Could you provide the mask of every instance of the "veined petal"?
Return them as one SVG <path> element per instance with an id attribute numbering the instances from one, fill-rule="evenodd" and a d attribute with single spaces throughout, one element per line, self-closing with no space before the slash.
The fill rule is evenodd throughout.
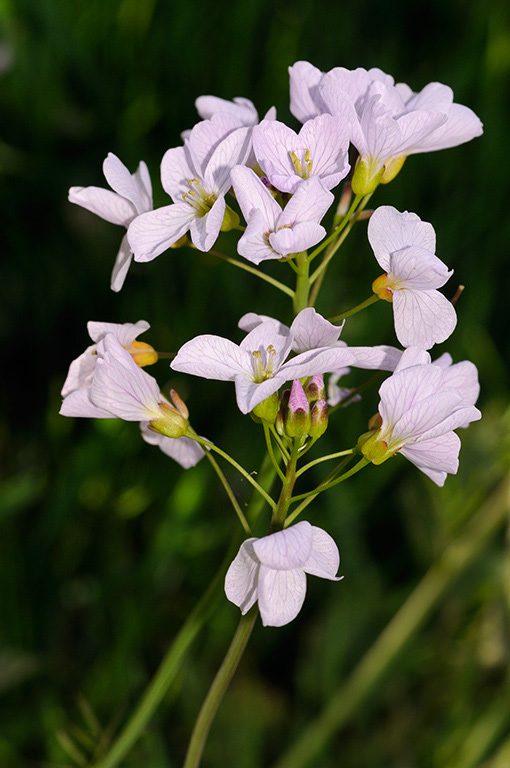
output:
<path id="1" fill-rule="evenodd" d="M 293 620 L 299 612 L 303 604 L 306 593 L 306 577 L 302 569 L 282 571 L 273 570 L 262 565 L 259 572 L 258 601 L 261 618 L 264 626 L 282 626 Z"/>
<path id="2" fill-rule="evenodd" d="M 379 394 L 381 399 L 379 410 L 385 425 L 395 425 L 402 416 L 408 410 L 416 403 L 436 393 L 440 390 L 443 378 L 441 370 L 436 366 L 424 364 L 417 364 L 404 368 L 407 363 L 406 352 L 404 352 L 394 374 L 384 381 L 379 389 Z M 413 349 L 413 358 L 422 351 Z"/>
<path id="3" fill-rule="evenodd" d="M 334 201 L 334 195 L 325 188 L 321 180 L 315 176 L 306 180 L 301 181 L 292 197 L 279 217 L 277 221 L 277 226 L 284 226 L 288 225 L 293 226 L 298 222 L 306 221 L 315 222 L 320 222 L 323 217 Z"/>
<path id="4" fill-rule="evenodd" d="M 478 378 L 478 372 L 476 367 L 471 361 L 465 361 L 455 364 L 451 364 L 451 356 L 450 361 L 446 366 L 441 364 L 441 358 L 446 358 L 446 353 L 440 358 L 434 361 L 434 365 L 441 365 L 444 371 L 443 386 L 456 388 L 462 395 L 464 404 L 469 405 L 474 405 L 477 401 L 480 389 Z"/>
<path id="5" fill-rule="evenodd" d="M 251 213 L 245 231 L 238 242 L 237 249 L 239 254 L 254 264 L 258 264 L 264 260 L 281 258 L 281 254 L 274 251 L 269 242 L 268 235 L 267 221 L 262 211 L 258 209 L 254 209 Z"/>
<path id="6" fill-rule="evenodd" d="M 220 196 L 214 203 L 209 212 L 202 216 L 195 216 L 190 223 L 190 236 L 195 247 L 202 251 L 207 252 L 212 248 L 219 235 L 225 212 L 226 205 L 224 196 Z"/>
<path id="7" fill-rule="evenodd" d="M 411 346 L 403 351 L 395 371 L 396 373 L 411 367 L 421 365 L 427 365 L 432 362 L 430 355 L 426 350 Z M 417 376 L 421 375 L 418 371 Z"/>
<path id="8" fill-rule="evenodd" d="M 143 371 L 133 360 L 131 356 L 121 345 L 113 334 L 108 334 L 100 343 L 98 350 L 98 358 L 93 381 L 90 390 L 90 398 L 94 404 L 117 417 L 130 421 L 140 421 L 149 420 L 162 416 L 158 405 L 161 398 L 159 388 L 154 378 Z"/>
<path id="9" fill-rule="evenodd" d="M 137 262 L 142 262 L 150 261 L 165 251 L 189 230 L 192 222 L 197 216 L 197 211 L 185 202 L 172 204 L 137 216 L 130 225 L 128 232 L 128 241 Z"/>
<path id="10" fill-rule="evenodd" d="M 293 347 L 296 352 L 303 352 L 320 348 L 333 346 L 338 340 L 343 326 L 337 326 L 332 324 L 318 313 L 311 306 L 302 310 L 298 313 L 291 326 L 290 330 L 294 338 L 294 345 Z"/>
<path id="11" fill-rule="evenodd" d="M 231 178 L 238 203 L 245 219 L 248 224 L 255 209 L 259 209 L 261 213 L 264 223 L 265 231 L 271 231 L 275 229 L 277 220 L 282 212 L 282 210 L 269 191 L 252 169 L 242 166 L 235 166 L 231 172 Z"/>
<path id="12" fill-rule="evenodd" d="M 195 125 L 187 137 L 186 144 L 193 152 L 193 156 L 199 164 L 200 169 L 205 169 L 214 151 L 220 142 L 233 131 L 243 126 L 243 124 L 239 119 L 232 114 L 224 113 L 217 113 L 210 118 L 202 121 Z"/>
<path id="13" fill-rule="evenodd" d="M 420 110 L 405 114 L 398 118 L 398 123 L 401 133 L 401 143 L 398 149 L 398 153 L 413 154 L 413 148 L 419 149 L 422 143 L 442 125 L 447 121 L 447 117 L 444 113 Z"/>
<path id="14" fill-rule="evenodd" d="M 244 373 L 236 376 L 235 383 L 236 401 L 240 411 L 244 414 L 246 414 L 253 410 L 255 407 L 273 394 L 285 383 L 286 379 L 278 375 L 260 382 L 254 382 L 253 377 Z"/>
<path id="15" fill-rule="evenodd" d="M 103 163 L 103 173 L 110 187 L 117 193 L 132 203 L 137 213 L 141 213 L 151 207 L 150 201 L 148 201 L 145 189 L 138 184 L 135 176 L 131 174 L 125 165 L 121 162 L 117 156 L 110 152 Z"/>
<path id="16" fill-rule="evenodd" d="M 123 285 L 133 258 L 133 255 L 127 239 L 127 235 L 126 233 L 122 239 L 120 247 L 116 257 L 112 273 L 110 286 L 112 290 L 116 292 L 120 291 Z"/>
<path id="17" fill-rule="evenodd" d="M 451 431 L 448 417 L 458 408 L 462 401 L 462 397 L 458 391 L 452 388 L 441 391 L 421 399 L 408 409 L 394 425 L 392 433 L 392 442 L 403 440 L 414 441 L 434 429 L 434 436 Z"/>
<path id="18" fill-rule="evenodd" d="M 395 330 L 398 340 L 404 347 L 413 346 L 429 349 L 434 345 L 445 340 L 452 334 L 457 322 L 456 312 L 450 301 L 436 290 L 415 292 L 407 289 L 394 291 L 393 302 Z"/>
<path id="19" fill-rule="evenodd" d="M 483 124 L 474 112 L 466 106 L 454 103 L 451 106 L 448 112 L 448 119 L 431 133 L 420 141 L 420 143 L 412 148 L 408 153 L 413 154 L 438 150 L 457 146 L 483 134 Z"/>
<path id="20" fill-rule="evenodd" d="M 460 407 L 453 413 L 436 426 L 423 433 L 417 442 L 434 438 L 449 431 L 460 427 L 465 428 L 468 424 L 481 418 L 481 413 L 475 406 L 469 406 L 465 407 Z M 463 396 L 459 393 L 461 397 Z"/>
<path id="21" fill-rule="evenodd" d="M 253 147 L 258 163 L 274 185 L 276 178 L 285 180 L 296 177 L 295 183 L 300 182 L 289 154 L 302 146 L 297 134 L 282 122 L 275 120 L 264 120 L 253 129 Z"/>
<path id="22" fill-rule="evenodd" d="M 429 291 L 443 286 L 453 274 L 453 270 L 448 270 L 447 266 L 442 261 L 429 251 L 417 246 L 410 246 L 394 252 L 390 256 L 390 267 L 388 271 L 397 278 L 399 282 L 403 283 L 405 288 L 414 291 Z"/>
<path id="23" fill-rule="evenodd" d="M 76 390 L 87 388 L 91 383 L 97 360 L 96 345 L 92 344 L 83 353 L 70 364 L 69 370 L 61 392 L 62 397 L 66 397 L 72 392 Z M 62 415 L 73 415 L 65 413 Z"/>
<path id="24" fill-rule="evenodd" d="M 225 195 L 232 185 L 230 173 L 236 165 L 244 165 L 249 156 L 251 149 L 251 128 L 243 127 L 233 131 L 220 142 L 212 154 L 204 172 L 204 187 L 209 191 L 219 195 Z"/>
<path id="25" fill-rule="evenodd" d="M 153 206 L 152 195 L 152 185 L 148 168 L 145 162 L 141 161 L 137 169 L 133 175 L 133 177 L 140 191 L 142 207 L 137 211 L 140 213 L 146 211 L 151 210 Z"/>
<path id="26" fill-rule="evenodd" d="M 355 362 L 350 364 L 354 367 L 358 367 L 364 369 L 370 369 L 390 371 L 395 370 L 402 356 L 402 350 L 386 345 L 379 345 L 372 347 L 348 347 L 349 352 L 355 356 Z"/>
<path id="27" fill-rule="evenodd" d="M 274 323 L 278 330 L 278 334 L 285 335 L 290 329 L 279 321 L 268 316 L 250 312 L 242 316 L 238 323 L 238 327 L 248 333 L 265 321 L 270 321 Z"/>
<path id="28" fill-rule="evenodd" d="M 253 544 L 257 539 L 251 538 L 243 542 L 237 555 L 228 569 L 225 579 L 225 592 L 228 600 L 240 607 L 243 615 L 251 608 L 257 599 L 259 564 L 253 551 Z"/>
<path id="29" fill-rule="evenodd" d="M 326 75 L 319 88 L 320 94 L 329 112 L 339 118 L 341 118 L 348 127 L 350 140 L 363 157 L 368 151 L 367 143 L 361 123 L 353 100 L 344 89 L 334 86 Z"/>
<path id="30" fill-rule="evenodd" d="M 422 442 L 404 446 L 400 452 L 404 456 L 435 482 L 441 488 L 444 484 L 447 473 L 456 474 L 458 467 L 458 456 L 460 448 L 460 440 L 454 432 L 449 432 L 436 438 Z"/>
<path id="31" fill-rule="evenodd" d="M 421 110 L 432 110 L 447 114 L 453 103 L 453 91 L 449 86 L 436 82 L 431 82 L 424 87 L 421 91 L 414 93 L 409 89 L 410 93 L 408 92 L 404 98 L 406 111 Z"/>
<path id="32" fill-rule="evenodd" d="M 308 351 L 298 355 L 294 358 L 283 365 L 279 371 L 279 376 L 285 376 L 287 381 L 297 378 L 301 378 L 334 371 L 342 367 L 347 366 L 355 362 L 355 357 L 349 351 L 347 347 L 335 347 Z"/>
<path id="33" fill-rule="evenodd" d="M 137 213 L 132 203 L 114 192 L 103 188 L 92 186 L 87 187 L 71 187 L 68 194 L 68 198 L 70 202 L 81 206 L 109 222 L 127 227 Z"/>
<path id="34" fill-rule="evenodd" d="M 303 521 L 278 532 L 256 540 L 253 544 L 254 551 L 261 564 L 269 568 L 279 570 L 290 570 L 303 567 L 308 560 L 312 550 L 312 527 L 308 521 Z"/>
<path id="35" fill-rule="evenodd" d="M 97 343 L 109 333 L 114 334 L 122 346 L 127 348 L 141 334 L 150 328 L 150 324 L 147 321 L 141 320 L 135 323 L 127 323 L 121 324 L 93 321 L 87 322 L 87 330 L 92 340 Z"/>
<path id="36" fill-rule="evenodd" d="M 318 85 L 323 75 L 322 71 L 305 61 L 298 61 L 288 69 L 290 81 L 290 111 L 293 116 L 303 123 L 325 111 L 325 109 L 319 94 Z"/>
<path id="37" fill-rule="evenodd" d="M 313 161 L 312 172 L 314 176 L 320 176 L 326 189 L 331 189 L 335 186 L 346 176 L 350 169 L 347 156 L 350 139 L 350 132 L 346 123 L 338 117 L 327 114 L 323 114 L 305 123 L 299 134 L 299 138 L 303 145 L 309 149 Z"/>
<path id="38" fill-rule="evenodd" d="M 167 437 L 150 429 L 147 421 L 140 424 L 142 438 L 149 444 L 158 446 L 160 450 L 174 460 L 185 469 L 189 469 L 196 465 L 205 454 L 203 448 L 194 440 L 185 436 L 178 438 L 173 438 Z"/>
<path id="39" fill-rule="evenodd" d="M 59 413 L 64 416 L 92 418 L 114 418 L 114 414 L 94 404 L 90 398 L 90 387 L 78 389 L 65 396 Z"/>
<path id="40" fill-rule="evenodd" d="M 254 125 L 258 122 L 258 114 L 253 102 L 246 98 L 240 97 L 236 97 L 231 101 L 211 95 L 205 95 L 195 99 L 195 106 L 199 114 L 204 120 L 210 118 L 217 113 L 222 113 L 231 115 L 238 119 L 245 126 Z"/>
<path id="41" fill-rule="evenodd" d="M 269 234 L 269 242 L 274 251 L 283 256 L 304 251 L 320 242 L 326 235 L 326 231 L 322 225 L 308 221 L 297 222 L 293 227 L 285 226 L 277 229 L 277 231 Z"/>
<path id="42" fill-rule="evenodd" d="M 322 529 L 312 525 L 312 546 L 310 555 L 304 567 L 305 573 L 332 580 L 337 581 L 344 577 L 336 577 L 339 566 L 340 560 L 339 552 L 336 544 L 332 537 Z"/>
<path id="43" fill-rule="evenodd" d="M 239 375 L 250 375 L 252 371 L 252 364 L 251 355 L 228 339 L 213 335 L 202 335 L 192 339 L 183 345 L 170 365 L 173 370 L 198 376 L 209 379 L 232 381 Z"/>
<path id="44" fill-rule="evenodd" d="M 390 271 L 390 254 L 403 248 L 411 246 L 417 246 L 434 253 L 435 249 L 435 232 L 431 224 L 427 222 L 422 222 L 416 214 L 407 212 L 401 213 L 391 206 L 382 206 L 376 209 L 370 218 L 368 226 L 368 239 L 378 262 L 385 271 Z"/>
<path id="45" fill-rule="evenodd" d="M 190 188 L 188 182 L 200 175 L 200 169 L 193 166 L 189 153 L 183 147 L 177 147 L 166 150 L 161 163 L 161 180 L 163 188 L 176 204 L 182 202 L 182 196 L 188 192 Z"/>

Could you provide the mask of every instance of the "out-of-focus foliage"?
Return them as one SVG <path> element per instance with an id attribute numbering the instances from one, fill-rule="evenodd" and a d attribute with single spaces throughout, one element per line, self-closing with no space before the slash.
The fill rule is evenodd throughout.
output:
<path id="1" fill-rule="evenodd" d="M 458 304 L 459 328 L 445 346 L 456 360 L 471 358 L 481 369 L 483 420 L 462 434 L 461 470 L 441 491 L 400 458 L 370 469 L 311 505 L 306 517 L 329 531 L 340 545 L 344 582 L 330 585 L 310 579 L 308 598 L 300 618 L 280 631 L 258 627 L 212 731 L 202 765 L 256 768 L 271 763 L 334 694 L 439 553 L 499 482 L 508 467 L 508 330 L 510 10 L 505 2 L 367 2 L 351 4 L 247 0 L 234 6 L 202 0 L 180 4 L 154 0 L 9 0 L 1 5 L 0 144 L 2 239 L 0 334 L 7 408 L 1 414 L 0 561 L 0 766 L 7 768 L 70 762 L 69 737 L 86 755 L 102 729 L 104 742 L 132 708 L 176 632 L 218 568 L 236 523 L 220 486 L 205 464 L 185 473 L 138 437 L 137 425 L 113 422 L 78 422 L 58 416 L 59 392 L 69 363 L 87 345 L 86 320 L 149 321 L 153 329 L 145 338 L 160 350 L 174 350 L 194 334 L 208 332 L 234 337 L 237 319 L 248 309 L 289 319 L 291 310 L 272 289 L 206 255 L 186 249 L 166 253 L 151 264 L 135 265 L 120 295 L 107 287 L 121 230 L 66 202 L 69 185 L 102 185 L 101 160 L 112 150 L 133 170 L 142 157 L 149 163 L 158 205 L 165 201 L 157 176 L 161 157 L 197 119 L 193 103 L 200 94 L 251 97 L 262 114 L 274 103 L 282 119 L 289 120 L 287 66 L 304 58 L 321 68 L 378 66 L 417 89 L 436 79 L 453 86 L 456 100 L 473 108 L 485 123 L 485 136 L 463 147 L 409 159 L 398 178 L 374 196 L 374 205 L 388 203 L 433 222 L 438 234 L 438 256 L 456 271 L 453 279 L 467 287 Z M 316 768 L 410 766 L 501 768 L 508 753 L 510 718 L 507 672 L 510 650 L 508 559 L 502 530 L 455 582 L 379 684 L 315 762 Z M 238 619 L 237 609 L 222 599 L 151 726 L 123 765 L 180 766 L 192 723 Z M 261 464 L 262 442 L 258 427 L 235 410 L 232 386 L 173 375 L 163 360 L 155 371 L 161 385 L 176 385 L 190 407 L 194 426 L 240 459 L 251 472 Z M 318 306 L 327 316 L 365 299 L 377 270 L 361 224 L 331 270 Z M 324 441 L 331 451 L 350 446 L 376 408 L 376 390 L 370 389 L 359 404 L 336 416 Z M 388 306 L 377 305 L 346 325 L 343 338 L 354 343 L 392 343 Z M 247 483 L 231 478 L 237 494 L 248 499 Z M 227 233 L 222 244 L 233 252 L 235 238 Z M 282 264 L 267 269 L 282 279 Z"/>

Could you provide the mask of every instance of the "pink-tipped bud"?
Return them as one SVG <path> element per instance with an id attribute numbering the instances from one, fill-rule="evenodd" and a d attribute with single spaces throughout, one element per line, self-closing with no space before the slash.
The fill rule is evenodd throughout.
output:
<path id="1" fill-rule="evenodd" d="M 371 417 L 368 423 L 368 426 L 370 430 L 379 430 L 382 425 L 382 418 L 379 412 L 376 413 L 376 414 Z"/>
<path id="2" fill-rule="evenodd" d="M 310 409 L 308 400 L 299 379 L 294 379 L 289 398 L 287 411 L 284 424 L 286 433 L 288 437 L 304 437 L 308 435 L 311 424 Z"/>
<path id="3" fill-rule="evenodd" d="M 189 417 L 189 412 L 187 406 L 179 395 L 176 390 L 172 389 L 171 388 L 170 393 L 171 401 L 180 414 L 186 419 L 190 418 Z"/>
<path id="4" fill-rule="evenodd" d="M 352 195 L 352 191 L 351 186 L 349 182 L 345 182 L 336 211 L 336 217 L 342 218 L 346 215 L 349 210 L 351 203 Z"/>
<path id="5" fill-rule="evenodd" d="M 288 405 L 290 394 L 290 389 L 285 389 L 281 394 L 279 403 L 280 407 L 276 418 L 275 425 L 277 431 L 280 436 L 284 437 L 286 433 L 285 432 L 285 421 L 288 409 Z"/>
<path id="6" fill-rule="evenodd" d="M 309 403 L 311 404 L 314 402 L 321 400 L 325 400 L 326 396 L 326 392 L 323 379 L 323 376 L 319 374 L 312 377 L 309 382 L 306 388 L 305 392 Z"/>
<path id="7" fill-rule="evenodd" d="M 310 414 L 311 416 L 311 425 L 309 431 L 310 437 L 317 439 L 326 431 L 328 424 L 328 408 L 326 400 L 322 399 L 312 403 Z"/>

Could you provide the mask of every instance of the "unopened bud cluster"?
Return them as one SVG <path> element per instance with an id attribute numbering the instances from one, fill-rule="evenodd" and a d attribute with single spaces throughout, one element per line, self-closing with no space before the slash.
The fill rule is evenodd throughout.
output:
<path id="1" fill-rule="evenodd" d="M 280 407 L 276 419 L 276 428 L 279 434 L 288 438 L 303 438 L 310 437 L 317 440 L 326 430 L 328 425 L 328 409 L 324 384 L 322 376 L 318 375 L 311 378 L 304 389 L 299 379 L 294 379 L 291 390 L 285 389 L 280 400 Z"/>

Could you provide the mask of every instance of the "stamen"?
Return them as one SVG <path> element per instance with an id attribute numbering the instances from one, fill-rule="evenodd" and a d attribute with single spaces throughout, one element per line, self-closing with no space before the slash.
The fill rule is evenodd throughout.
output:
<path id="1" fill-rule="evenodd" d="M 313 160 L 312 160 L 310 151 L 307 147 L 302 154 L 302 158 L 299 158 L 296 151 L 291 151 L 290 154 L 291 160 L 294 166 L 296 174 L 305 179 L 309 178 L 313 167 Z"/>
<path id="2" fill-rule="evenodd" d="M 182 195 L 184 201 L 196 209 L 201 217 L 209 212 L 217 198 L 216 195 L 207 192 L 198 178 L 188 179 L 188 184 L 190 188 L 188 192 Z"/>

